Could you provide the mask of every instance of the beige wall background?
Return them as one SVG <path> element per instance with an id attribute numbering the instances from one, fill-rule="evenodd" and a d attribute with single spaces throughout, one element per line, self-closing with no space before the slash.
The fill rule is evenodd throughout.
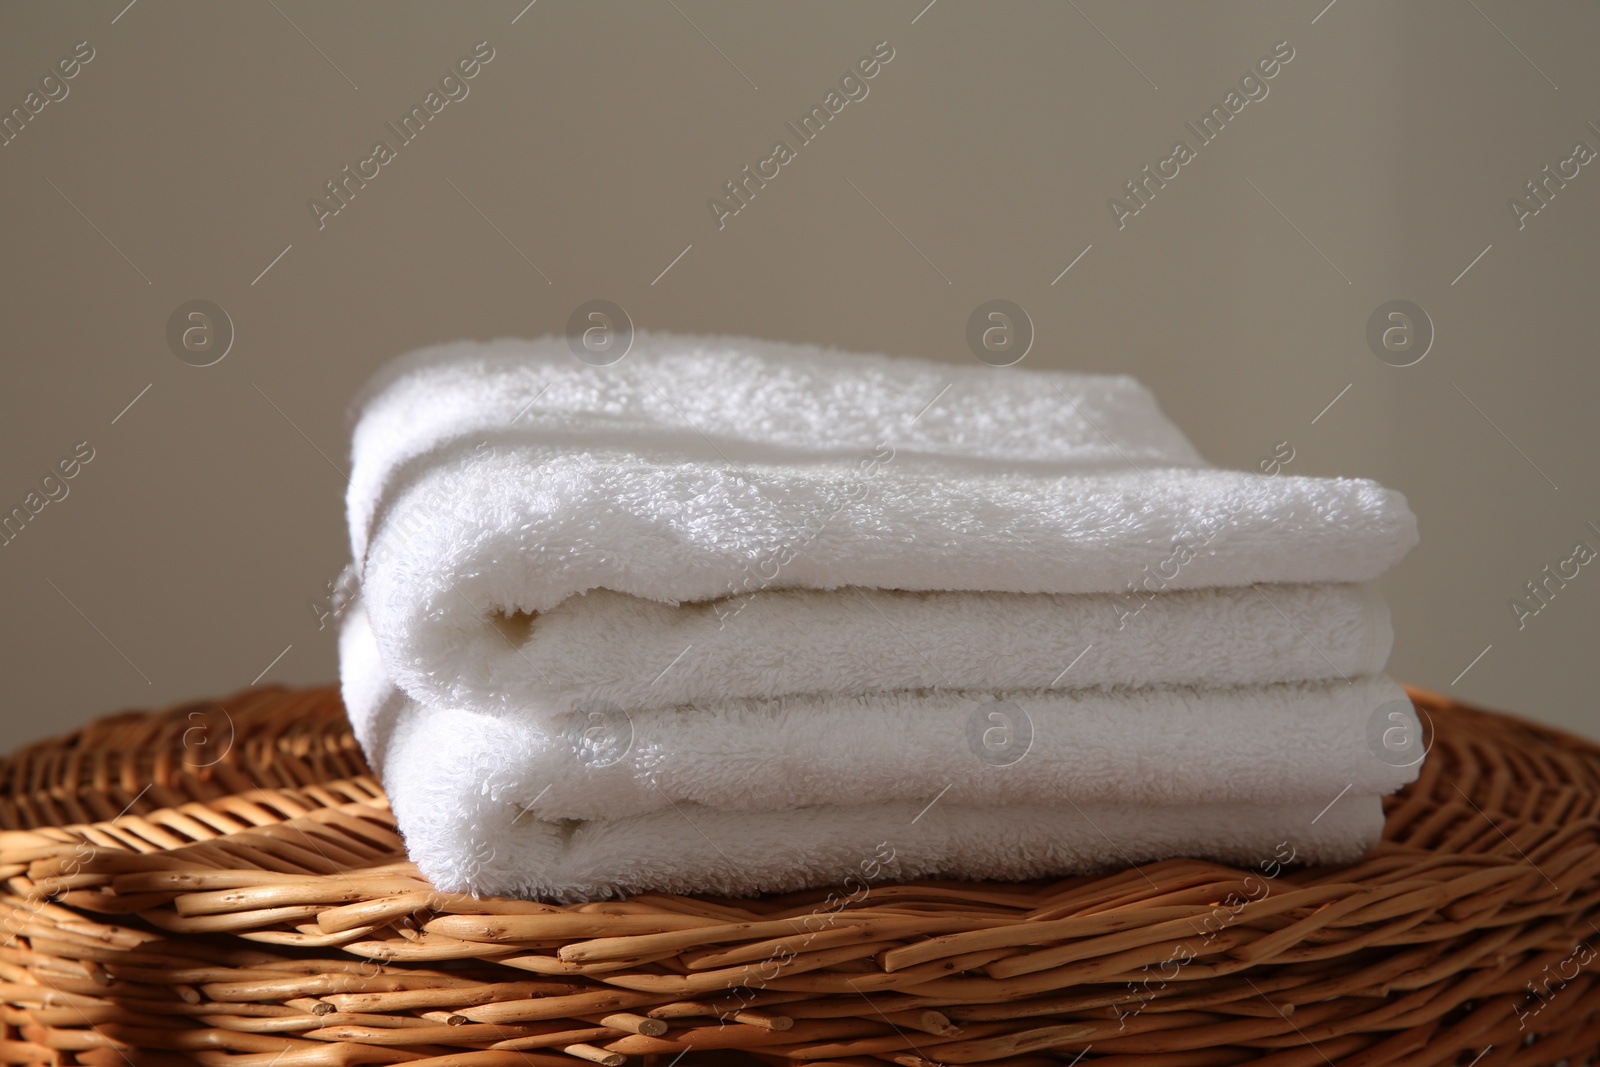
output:
<path id="1" fill-rule="evenodd" d="M 1248 468 L 1288 441 L 1294 473 L 1371 476 L 1405 491 L 1420 519 L 1423 544 L 1386 582 L 1396 619 L 1398 677 L 1598 735 L 1595 637 L 1600 631 L 1600 566 L 1585 566 L 1520 630 L 1509 601 L 1583 542 L 1600 549 L 1595 307 L 1600 163 L 1580 166 L 1521 227 L 1507 202 L 1585 143 L 1600 150 L 1600 7 L 1582 2 L 978 3 L 956 0 L 762 5 L 703 0 L 410 4 L 95 2 L 0 7 L 0 108 L 29 107 L 29 92 L 55 93 L 1 150 L 0 506 L 17 507 L 83 441 L 94 456 L 0 553 L 4 619 L 0 742 L 8 747 L 113 710 L 226 694 L 251 682 L 318 683 L 336 678 L 335 634 L 316 614 L 347 554 L 342 522 L 347 400 L 371 371 L 399 351 L 450 338 L 551 333 L 586 299 L 615 300 L 641 327 L 750 334 L 964 362 L 966 318 L 981 301 L 1002 297 L 1026 309 L 1037 335 L 1024 365 L 1137 374 L 1213 462 Z M 721 230 L 706 205 L 883 40 L 894 59 Z M 1294 52 L 1266 87 L 1120 230 L 1106 201 L 1157 161 L 1279 41 Z M 322 228 L 306 202 L 358 161 L 480 41 L 494 58 Z M 1420 305 L 1436 332 L 1425 359 L 1403 368 L 1379 360 L 1365 338 L 1373 310 L 1396 298 Z M 221 361 L 197 368 L 168 347 L 168 317 L 196 298 L 224 308 L 235 336 Z M 82 41 L 94 56 L 68 82 L 39 84 Z"/>

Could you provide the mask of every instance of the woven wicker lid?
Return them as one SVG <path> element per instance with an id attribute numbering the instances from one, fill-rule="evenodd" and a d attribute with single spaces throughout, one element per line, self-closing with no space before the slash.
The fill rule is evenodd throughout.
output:
<path id="1" fill-rule="evenodd" d="M 539 1064 L 725 1062 L 1049 1064 L 1073 1061 L 1196 1067 L 1260 1060 L 1274 1065 L 1584 1063 L 1600 1049 L 1600 796 L 1600 748 L 1565 734 L 1412 690 L 1432 746 L 1417 783 L 1387 802 L 1386 839 L 1360 863 L 1338 869 L 1266 864 L 1252 871 L 1187 858 L 1059 882 L 862 884 L 747 901 L 647 894 L 627 901 L 566 907 L 437 893 L 416 874 L 331 690 L 254 689 L 223 700 L 109 717 L 0 761 L 0 905 L 10 937 L 0 951 L 1 1062 L 103 1064 Z"/>

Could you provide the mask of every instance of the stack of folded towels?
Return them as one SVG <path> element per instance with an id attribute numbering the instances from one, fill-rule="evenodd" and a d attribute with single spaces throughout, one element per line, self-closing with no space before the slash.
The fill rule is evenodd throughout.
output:
<path id="1" fill-rule="evenodd" d="M 384 783 L 413 860 L 440 889 L 574 901 L 654 890 L 738 895 L 844 883 L 845 878 L 1022 878 L 1075 874 L 1184 854 L 1248 865 L 1284 855 L 1325 863 L 1354 861 L 1382 834 L 1381 799 L 1417 773 L 1373 740 L 1419 730 L 1402 690 L 1381 674 L 1393 639 L 1385 606 L 1367 585 L 1416 543 L 1415 522 L 1402 496 L 1370 481 L 1217 470 L 1206 463 L 1132 378 L 950 365 L 740 339 L 640 334 L 624 360 L 587 366 L 559 339 L 449 344 L 409 354 L 382 371 L 357 400 L 348 515 L 359 595 L 346 607 L 340 639 L 344 695 L 359 740 Z"/>

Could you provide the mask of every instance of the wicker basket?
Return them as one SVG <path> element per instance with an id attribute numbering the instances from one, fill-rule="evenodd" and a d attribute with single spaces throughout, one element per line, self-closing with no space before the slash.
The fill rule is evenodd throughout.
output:
<path id="1" fill-rule="evenodd" d="M 1186 859 L 1047 884 L 916 882 L 736 901 L 650 894 L 619 903 L 563 907 L 435 893 L 407 862 L 384 798 L 350 737 L 335 690 L 261 690 L 153 714 L 120 714 L 0 762 L 0 859 L 7 940 L 0 951 L 3 1062 L 256 1067 L 359 1064 L 566 1065 L 612 1063 L 1054 1064 L 1076 1062 L 1202 1067 L 1254 1060 L 1279 1067 L 1394 1064 L 1585 1064 L 1600 1048 L 1600 984 L 1590 945 L 1600 941 L 1600 749 L 1573 737 L 1413 691 L 1434 735 L 1419 782 L 1389 802 L 1386 841 L 1350 868 L 1238 868 Z"/>

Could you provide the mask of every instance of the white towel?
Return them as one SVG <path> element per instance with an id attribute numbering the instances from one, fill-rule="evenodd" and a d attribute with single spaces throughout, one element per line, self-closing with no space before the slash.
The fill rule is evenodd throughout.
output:
<path id="1" fill-rule="evenodd" d="M 903 875 L 1014 877 L 1087 872 L 1120 862 L 1183 854 L 1244 862 L 1289 837 L 1308 862 L 1351 860 L 1376 841 L 1383 826 L 1377 798 L 1414 778 L 1416 770 L 1378 758 L 1370 740 L 1373 722 L 1419 730 L 1402 691 L 1386 678 L 1205 690 L 1183 687 L 1047 692 L 892 692 L 849 698 L 817 694 L 796 698 L 551 717 L 421 706 L 390 684 L 359 601 L 346 616 L 340 637 L 344 694 L 358 738 L 383 779 L 413 859 L 436 885 L 451 890 L 586 899 L 642 890 L 746 892 L 799 888 L 845 877 L 855 857 L 882 841 L 903 842 Z M 1338 818 L 1315 818 L 1338 797 Z"/>
<path id="2" fill-rule="evenodd" d="M 779 590 L 677 606 L 603 590 L 572 597 L 544 613 L 498 620 L 502 638 L 461 644 L 448 670 L 409 673 L 409 692 L 429 704 L 552 715 L 600 700 L 633 710 L 691 703 L 806 693 L 823 687 L 837 696 L 880 690 L 959 689 L 1036 689 L 1173 684 L 1220 687 L 1356 677 L 1383 671 L 1393 641 L 1388 609 L 1376 591 L 1365 585 L 1277 585 L 1180 591 L 1149 596 L 1100 594 Z"/>
<path id="3" fill-rule="evenodd" d="M 439 890 L 573 902 L 602 900 L 651 891 L 739 896 L 835 885 L 854 893 L 863 883 L 937 877 L 971 880 L 1016 880 L 1098 872 L 1184 855 L 1248 867 L 1283 857 L 1286 842 L 1300 861 L 1340 865 L 1360 859 L 1382 835 L 1382 799 L 1348 794 L 1332 804 L 1196 805 L 1163 808 L 1105 807 L 964 808 L 919 802 L 861 807 L 817 807 L 759 814 L 683 806 L 649 815 L 587 823 L 447 822 L 433 806 L 452 797 L 412 794 L 393 798 L 412 858 Z M 888 856 L 875 875 L 868 865 Z"/>
<path id="4" fill-rule="evenodd" d="M 639 334 L 628 357 L 609 367 L 584 366 L 556 339 L 449 344 L 404 357 L 378 375 L 357 407 L 348 508 L 352 546 L 376 636 L 393 679 L 420 699 L 469 696 L 451 689 L 457 672 L 479 700 L 501 687 L 492 665 L 512 639 L 489 620 L 552 610 L 574 595 L 600 588 L 672 606 L 781 588 L 935 590 L 1125 594 L 1259 583 L 1356 583 L 1376 577 L 1416 543 L 1415 522 L 1401 495 L 1366 480 L 1277 477 L 1208 468 L 1140 385 L 1128 378 L 947 365 L 756 341 Z"/>
<path id="5" fill-rule="evenodd" d="M 1391 793 L 1416 776 L 1416 767 L 1397 767 L 1377 757 L 1368 736 L 1370 723 L 1400 709 L 1403 727 L 1419 732 L 1402 688 L 1383 676 L 1225 688 L 1170 686 L 1107 689 L 878 691 L 852 697 L 828 692 L 764 699 L 734 699 L 643 710 L 596 702 L 553 717 L 523 710 L 487 712 L 418 704 L 403 693 L 392 694 L 360 602 L 348 613 L 340 637 L 349 716 L 375 768 L 387 767 L 389 738 L 405 718 L 412 741 L 440 754 L 488 738 L 501 768 L 493 777 L 528 817 L 551 821 L 640 815 L 680 802 L 747 811 L 888 802 L 941 792 L 954 803 L 983 806 L 1118 802 L 1134 804 L 1328 799 L 1343 789 L 1376 794 Z"/>

